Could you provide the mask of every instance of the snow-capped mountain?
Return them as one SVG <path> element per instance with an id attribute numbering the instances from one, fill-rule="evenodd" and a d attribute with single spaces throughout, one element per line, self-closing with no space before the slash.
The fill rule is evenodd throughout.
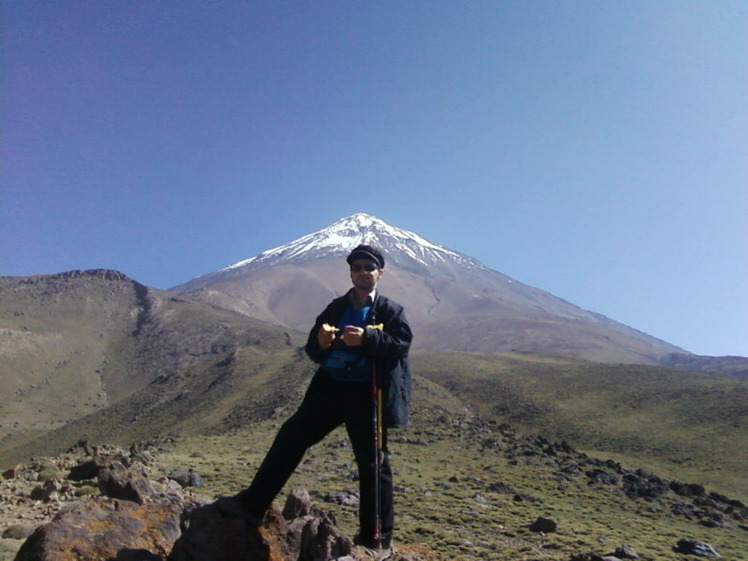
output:
<path id="1" fill-rule="evenodd" d="M 395 264 L 404 269 L 416 271 L 426 267 L 450 265 L 472 268 L 483 268 L 482 264 L 471 258 L 429 241 L 413 232 L 392 226 L 378 218 L 364 213 L 357 213 L 338 220 L 318 231 L 301 237 L 281 246 L 267 250 L 254 257 L 240 261 L 221 270 L 228 271 L 253 266 L 269 266 L 281 263 L 301 263 L 316 259 L 345 255 L 359 244 L 368 244 L 382 249 L 388 262 Z"/>
<path id="2" fill-rule="evenodd" d="M 320 230 L 188 282 L 173 289 L 220 307 L 292 329 L 306 330 L 330 299 L 351 287 L 344 258 L 357 245 L 364 243 L 381 248 L 386 259 L 385 274 L 379 286 L 386 294 L 404 305 L 417 333 L 415 347 L 480 352 L 516 351 L 556 353 L 602 361 L 655 363 L 662 356 L 682 350 L 603 316 L 583 309 L 544 291 L 521 283 L 487 267 L 475 259 L 432 242 L 413 232 L 390 225 L 380 219 L 364 213 L 357 213 L 338 220 Z"/>

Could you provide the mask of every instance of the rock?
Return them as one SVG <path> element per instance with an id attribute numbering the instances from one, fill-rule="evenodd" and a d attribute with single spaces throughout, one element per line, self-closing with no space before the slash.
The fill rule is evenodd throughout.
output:
<path id="1" fill-rule="evenodd" d="M 181 507 L 177 505 L 153 503 L 142 505 L 127 501 L 97 497 L 56 516 L 53 521 L 36 529 L 18 551 L 15 561 L 64 561 L 68 559 L 137 559 L 141 561 L 158 561 L 164 558 L 179 535 L 179 526 Z"/>
<path id="2" fill-rule="evenodd" d="M 224 517 L 213 504 L 192 508 L 183 516 L 181 528 L 183 534 L 176 540 L 167 561 L 234 561 L 240 559 L 244 561 L 273 561 L 279 559 L 271 554 L 271 544 L 263 535 L 263 530 L 255 527 L 248 527 L 242 519 Z"/>
<path id="3" fill-rule="evenodd" d="M 489 485 L 488 490 L 494 492 L 502 494 L 512 494 L 516 492 L 511 486 L 503 482 L 497 482 Z"/>
<path id="4" fill-rule="evenodd" d="M 176 470 L 169 474 L 168 478 L 178 483 L 183 488 L 190 487 L 194 487 L 198 488 L 202 487 L 202 480 L 199 474 L 191 468 L 188 469 Z"/>
<path id="5" fill-rule="evenodd" d="M 107 467 L 109 460 L 100 456 L 96 456 L 78 464 L 71 469 L 67 477 L 70 481 L 81 481 L 95 479 L 98 477 L 100 472 Z"/>
<path id="6" fill-rule="evenodd" d="M 13 479 L 17 477 L 20 470 L 19 466 L 14 468 L 10 468 L 2 472 L 2 477 L 4 480 L 8 480 Z"/>
<path id="7" fill-rule="evenodd" d="M 282 512 L 283 518 L 287 520 L 291 520 L 309 515 L 312 511 L 311 499 L 307 490 L 302 488 L 293 488 L 289 494 Z"/>
<path id="8" fill-rule="evenodd" d="M 96 447 L 91 445 L 88 441 L 84 439 L 80 439 L 76 444 L 67 449 L 67 453 L 74 454 L 79 454 L 87 456 L 91 456 L 95 455 L 96 451 Z"/>
<path id="9" fill-rule="evenodd" d="M 636 560 L 640 558 L 640 557 L 633 548 L 625 544 L 618 547 L 612 555 L 620 559 L 632 559 Z"/>
<path id="10" fill-rule="evenodd" d="M 688 484 L 675 481 L 671 481 L 669 487 L 675 493 L 680 496 L 687 497 L 702 497 L 706 495 L 706 490 L 704 486 L 699 484 Z"/>
<path id="11" fill-rule="evenodd" d="M 640 469 L 635 472 L 625 474 L 623 480 L 623 486 L 625 494 L 633 499 L 640 498 L 647 498 L 649 499 L 656 498 L 666 493 L 670 490 L 669 484 L 665 481 L 657 476 L 649 474 Z"/>
<path id="12" fill-rule="evenodd" d="M 334 493 L 328 493 L 324 498 L 325 501 L 341 505 L 350 506 L 358 506 L 359 502 L 359 495 L 357 490 L 347 489 L 346 490 Z"/>
<path id="13" fill-rule="evenodd" d="M 687 555 L 692 555 L 709 558 L 717 558 L 721 557 L 711 545 L 691 539 L 680 539 L 673 548 L 674 552 Z"/>
<path id="14" fill-rule="evenodd" d="M 297 554 L 301 547 L 301 542 L 304 529 L 307 523 L 314 518 L 312 515 L 301 516 L 287 522 L 286 529 L 284 536 L 284 553 L 292 558 Z"/>
<path id="15" fill-rule="evenodd" d="M 140 462 L 144 465 L 155 465 L 157 461 L 154 455 L 147 451 L 142 444 L 132 444 L 129 451 L 130 458 L 134 461 Z"/>
<path id="16" fill-rule="evenodd" d="M 585 475 L 590 479 L 590 483 L 604 485 L 616 485 L 620 482 L 617 476 L 606 471 L 601 469 L 596 468 L 586 471 Z"/>
<path id="17" fill-rule="evenodd" d="M 341 533 L 329 517 L 322 518 L 312 518 L 305 525 L 302 532 L 298 561 L 310 561 L 333 560 L 346 556 L 350 556 L 353 552 L 354 548 L 353 542 Z"/>
<path id="18" fill-rule="evenodd" d="M 60 489 L 58 483 L 54 480 L 48 480 L 43 485 L 35 487 L 30 493 L 29 496 L 31 500 L 47 502 L 56 497 Z"/>
<path id="19" fill-rule="evenodd" d="M 102 493 L 108 497 L 131 501 L 143 504 L 148 496 L 153 495 L 154 491 L 149 481 L 143 477 L 139 476 L 130 469 L 127 469 L 124 465 L 117 461 L 113 461 L 108 468 L 106 468 L 99 473 L 99 487 Z"/>
<path id="20" fill-rule="evenodd" d="M 707 527 L 714 528 L 729 528 L 730 526 L 726 521 L 723 514 L 719 512 L 712 512 L 706 514 L 706 516 L 699 520 L 699 524 Z"/>
<path id="21" fill-rule="evenodd" d="M 538 517 L 533 523 L 529 525 L 529 530 L 533 532 L 540 533 L 548 533 L 555 532 L 557 528 L 557 524 L 555 520 L 545 517 Z"/>
<path id="22" fill-rule="evenodd" d="M 93 451 L 106 453 L 78 463 L 70 472 L 82 482 L 50 480 L 36 483 L 37 467 L 31 466 L 19 475 L 32 491 L 22 497 L 29 503 L 28 495 L 39 501 L 49 501 L 48 512 L 60 508 L 52 521 L 36 528 L 19 525 L 7 528 L 3 533 L 2 538 L 25 540 L 13 561 L 70 561 L 74 560 L 103 561 L 284 561 L 360 561 L 352 541 L 337 529 L 334 515 L 312 504 L 306 489 L 294 489 L 287 498 L 283 513 L 275 502 L 265 516 L 261 527 L 248 527 L 244 519 L 224 516 L 211 504 L 185 503 L 180 482 L 163 476 L 156 482 L 150 481 L 142 464 L 111 450 L 98 447 Z M 98 492 L 91 484 L 95 473 L 101 495 L 88 496 L 75 503 L 69 502 L 77 495 Z M 345 491 L 341 496 L 358 501 L 357 492 Z M 421 561 L 421 557 L 398 557 L 399 561 Z M 58 464 L 67 470 L 74 464 L 72 459 Z M 52 501 L 58 494 L 61 502 Z"/>
<path id="23" fill-rule="evenodd" d="M 518 493 L 514 495 L 512 500 L 515 502 L 539 502 L 539 499 L 536 498 L 531 495 L 524 493 Z"/>

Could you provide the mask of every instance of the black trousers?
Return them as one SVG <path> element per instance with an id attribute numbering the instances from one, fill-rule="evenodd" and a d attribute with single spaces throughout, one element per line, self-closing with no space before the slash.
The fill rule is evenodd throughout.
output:
<path id="1" fill-rule="evenodd" d="M 360 504 L 359 508 L 360 544 L 370 547 L 375 547 L 374 539 L 376 510 L 374 415 L 369 383 L 342 382 L 326 379 L 323 383 L 313 384 L 299 408 L 282 426 L 249 487 L 236 496 L 252 514 L 262 517 L 301 461 L 307 449 L 321 440 L 340 425 L 345 425 L 353 450 L 359 474 Z M 392 475 L 387 452 L 386 436 L 387 430 L 382 428 L 382 456 L 379 483 L 382 546 L 390 547 L 394 520 Z"/>

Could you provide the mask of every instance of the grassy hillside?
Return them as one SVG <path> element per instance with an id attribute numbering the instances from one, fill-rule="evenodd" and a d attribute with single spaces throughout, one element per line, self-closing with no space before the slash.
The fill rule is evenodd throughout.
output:
<path id="1" fill-rule="evenodd" d="M 684 558 L 671 550 L 679 539 L 692 538 L 712 544 L 726 560 L 748 559 L 748 534 L 732 520 L 726 527 L 709 527 L 672 512 L 679 498 L 629 498 L 618 487 L 590 483 L 579 455 L 557 451 L 550 455 L 536 449 L 533 439 L 465 413 L 461 402 L 424 378 L 417 385 L 418 395 L 442 399 L 442 406 L 416 405 L 410 428 L 391 432 L 392 462 L 396 486 L 396 544 L 409 548 L 420 546 L 431 553 L 429 559 L 443 560 L 532 561 L 568 560 L 572 555 L 593 552 L 600 555 L 613 552 L 619 545 L 628 544 L 645 560 L 674 561 Z M 250 481 L 286 412 L 272 419 L 221 435 L 184 437 L 167 446 L 161 457 L 168 468 L 192 467 L 202 475 L 206 500 L 244 488 Z M 296 485 L 310 489 L 314 502 L 333 511 L 339 524 L 349 536 L 357 530 L 356 507 L 330 503 L 326 497 L 358 486 L 350 477 L 356 471 L 350 445 L 343 430 L 339 430 L 311 449 L 279 499 L 281 507 L 286 492 Z M 545 534 L 533 533 L 528 527 L 539 516 L 551 517 L 559 524 L 556 531 Z"/>
<path id="2" fill-rule="evenodd" d="M 420 382 L 414 403 L 438 407 L 448 402 L 452 411 L 472 411 L 488 419 L 506 423 L 554 441 L 565 440 L 581 449 L 608 457 L 629 466 L 648 468 L 668 478 L 704 485 L 734 497 L 748 498 L 748 436 L 745 429 L 748 412 L 748 382 L 736 378 L 640 366 L 599 364 L 515 354 L 414 353 L 412 366 Z M 296 345 L 287 345 L 286 334 L 275 328 L 258 324 L 244 332 L 243 338 L 222 350 L 193 357 L 183 369 L 164 372 L 139 391 L 102 410 L 72 421 L 48 434 L 27 433 L 27 438 L 0 441 L 3 463 L 8 464 L 39 453 L 56 453 L 80 439 L 91 439 L 122 444 L 172 434 L 221 434 L 291 412 L 288 408 L 304 391 L 314 367 Z M 169 345 L 160 345 L 160 352 L 169 352 Z"/>
<path id="3" fill-rule="evenodd" d="M 748 510 L 731 507 L 711 496 L 700 498 L 679 496 L 665 486 L 646 493 L 631 493 L 627 481 L 662 481 L 655 476 L 626 470 L 610 462 L 492 422 L 466 411 L 464 403 L 442 387 L 424 377 L 416 380 L 417 400 L 409 428 L 390 432 L 391 459 L 395 476 L 396 546 L 408 551 L 420 551 L 428 561 L 567 561 L 574 555 L 611 553 L 624 543 L 632 547 L 643 559 L 655 561 L 678 561 L 685 558 L 672 550 L 679 539 L 690 538 L 711 544 L 727 561 L 748 560 L 748 533 L 739 525 L 748 519 Z M 282 422 L 298 405 L 301 395 L 295 392 L 260 420 L 244 415 L 249 409 L 229 409 L 230 422 L 221 433 L 196 431 L 172 437 L 154 439 L 147 449 L 157 457 L 157 467 L 150 468 L 153 479 L 177 469 L 192 468 L 201 476 L 204 486 L 196 491 L 198 501 L 209 502 L 218 496 L 237 492 L 249 483 Z M 308 488 L 315 504 L 331 511 L 344 533 L 352 537 L 357 529 L 357 507 L 336 504 L 334 496 L 357 488 L 354 459 L 345 431 L 341 428 L 310 450 L 278 500 L 281 507 L 286 493 L 295 486 Z M 13 498 L 0 497 L 0 527 L 15 523 Z M 538 534 L 529 527 L 540 516 L 552 518 L 557 524 L 556 530 Z M 12 559 L 21 540 L 0 539 L 0 559 Z M 39 505 L 40 520 L 52 515 Z M 228 419 L 224 408 L 214 419 Z"/>
<path id="4" fill-rule="evenodd" d="M 728 493 L 748 497 L 748 381 L 731 377 L 633 365 L 611 365 L 516 354 L 485 355 L 456 353 L 417 353 L 413 360 L 417 372 L 448 389 L 485 417 L 506 422 L 554 440 L 566 440 L 578 447 L 618 459 L 626 464 L 652 468 L 663 475 L 705 484 Z"/>
<path id="5" fill-rule="evenodd" d="M 217 434 L 270 417 L 291 398 L 300 396 L 310 374 L 309 365 L 300 359 L 298 349 L 289 348 L 268 350 L 255 345 L 243 345 L 228 353 L 212 356 L 210 361 L 198 362 L 183 372 L 158 378 L 145 388 L 107 408 L 71 422 L 50 432 L 27 433 L 21 438 L 6 437 L 0 444 L 3 468 L 35 455 L 59 453 L 79 440 L 87 440 L 127 445 L 132 442 L 159 438 L 180 434 Z"/>
<path id="6" fill-rule="evenodd" d="M 81 438 L 122 444 L 172 435 L 221 435 L 288 414 L 305 389 L 314 367 L 299 348 L 305 336 L 200 302 L 149 289 L 113 271 L 89 271 L 27 278 L 0 278 L 0 467 L 8 467 L 33 455 L 58 453 Z M 748 379 L 636 365 L 605 364 L 518 353 L 493 354 L 414 352 L 413 365 L 418 382 L 415 398 L 416 407 L 444 408 L 454 414 L 469 411 L 491 421 L 504 422 L 552 441 L 566 440 L 580 449 L 611 458 L 627 466 L 644 467 L 669 478 L 694 483 L 743 499 L 748 498 Z"/>
<path id="7" fill-rule="evenodd" d="M 699 482 L 732 498 L 745 499 L 745 383 L 738 380 L 652 368 L 603 365 L 513 354 L 499 355 L 416 353 L 412 360 L 416 374 L 412 426 L 391 434 L 392 461 L 396 477 L 397 543 L 430 551 L 434 560 L 542 561 L 564 560 L 581 553 L 607 554 L 626 543 L 646 559 L 669 561 L 683 558 L 671 550 L 679 539 L 692 538 L 712 544 L 727 560 L 748 559 L 748 534 L 727 507 L 710 511 L 695 499 L 675 495 L 659 477 L 637 470 L 642 467 L 669 479 L 691 483 Z M 79 439 L 126 445 L 136 440 L 155 442 L 165 469 L 192 467 L 202 476 L 204 501 L 246 487 L 278 428 L 300 402 L 313 367 L 296 345 L 289 345 L 284 333 L 270 326 L 255 325 L 234 345 L 202 357 L 185 368 L 153 379 L 147 387 L 115 404 L 11 451 L 18 458 L 57 453 Z M 311 491 L 315 502 L 333 510 L 343 530 L 351 536 L 356 532 L 356 508 L 326 502 L 328 494 L 356 488 L 352 453 L 344 431 L 340 429 L 310 451 L 287 487 L 302 485 Z M 559 525 L 555 533 L 533 533 L 528 526 L 539 516 L 552 517 Z M 574 443 L 581 451 L 551 442 L 563 438 Z M 644 493 L 633 493 L 627 482 L 643 484 Z M 8 551 L 21 544 L 7 543 Z"/>
<path id="8" fill-rule="evenodd" d="M 0 459 L 4 467 L 34 454 L 58 452 L 83 437 L 111 441 L 137 440 L 192 427 L 201 430 L 216 423 L 218 427 L 234 406 L 240 410 L 252 402 L 260 415 L 282 393 L 273 384 L 292 383 L 296 370 L 309 368 L 298 356 L 299 335 L 226 311 L 142 287 L 125 276 L 109 271 L 86 271 L 24 279 L 10 278 L 0 279 Z M 266 385 L 274 391 L 260 391 Z"/>
<path id="9" fill-rule="evenodd" d="M 0 386 L 0 437 L 14 429 L 26 430 L 32 427 L 45 430 L 105 407 L 128 393 L 122 386 L 108 387 L 109 373 L 117 368 L 116 357 L 133 356 L 126 344 L 129 335 L 135 328 L 142 301 L 137 283 L 109 271 L 110 277 L 63 275 L 21 278 L 0 278 Z M 131 391 L 137 389 L 139 380 L 131 379 Z"/>

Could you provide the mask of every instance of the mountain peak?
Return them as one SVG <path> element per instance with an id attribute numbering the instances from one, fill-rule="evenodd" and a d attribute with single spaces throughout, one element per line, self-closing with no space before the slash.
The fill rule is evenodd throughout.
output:
<path id="1" fill-rule="evenodd" d="M 368 244 L 379 248 L 384 252 L 387 263 L 393 263 L 405 269 L 414 270 L 449 263 L 472 267 L 483 267 L 480 263 L 468 257 L 431 242 L 413 232 L 392 226 L 379 218 L 362 212 L 358 212 L 339 219 L 318 231 L 308 234 L 281 246 L 267 250 L 254 257 L 234 263 L 221 271 L 230 271 L 247 267 L 275 265 L 281 263 L 300 263 L 316 259 L 346 255 L 359 244 Z"/>

